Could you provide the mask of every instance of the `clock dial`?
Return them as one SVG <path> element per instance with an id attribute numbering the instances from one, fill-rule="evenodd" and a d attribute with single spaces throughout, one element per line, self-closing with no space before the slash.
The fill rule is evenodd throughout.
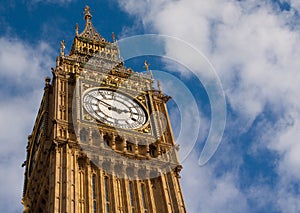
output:
<path id="1" fill-rule="evenodd" d="M 112 90 L 106 89 L 97 88 L 93 88 L 86 91 L 83 95 L 83 106 L 86 111 L 94 118 L 106 124 L 116 127 L 127 129 L 136 129 L 142 127 L 146 122 L 147 118 L 147 114 L 144 109 L 136 100 L 131 97 L 121 93 Z"/>

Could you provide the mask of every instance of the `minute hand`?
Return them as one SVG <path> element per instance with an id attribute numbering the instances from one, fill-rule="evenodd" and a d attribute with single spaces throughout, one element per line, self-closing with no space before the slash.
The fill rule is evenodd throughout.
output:
<path id="1" fill-rule="evenodd" d="M 108 108 L 108 110 L 111 110 L 116 112 L 120 114 L 122 112 L 129 112 L 126 110 L 119 109 L 114 106 L 112 106 L 112 105 L 105 102 L 97 98 L 96 97 L 97 100 Z"/>
<path id="2" fill-rule="evenodd" d="M 99 99 L 98 99 L 100 103 L 101 103 L 109 108 L 111 108 L 113 106 L 109 104 Z"/>
<path id="3" fill-rule="evenodd" d="M 91 95 L 91 97 L 97 100 L 104 105 L 108 107 L 113 107 L 111 105 L 94 96 Z"/>

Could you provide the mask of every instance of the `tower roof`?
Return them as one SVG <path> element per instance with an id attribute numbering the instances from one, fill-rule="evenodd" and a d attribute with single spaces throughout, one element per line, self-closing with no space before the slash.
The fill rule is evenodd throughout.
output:
<path id="1" fill-rule="evenodd" d="M 79 34 L 78 33 L 78 24 L 76 27 L 76 36 L 86 39 L 92 40 L 98 42 L 107 42 L 97 31 L 94 27 L 91 20 L 92 18 L 91 11 L 89 6 L 86 6 L 83 13 L 85 21 L 86 21 L 84 30 Z"/>
<path id="2" fill-rule="evenodd" d="M 111 49 L 115 49 L 116 54 L 115 58 L 119 59 L 119 52 L 117 44 L 114 39 L 113 43 L 108 41 L 103 37 L 97 31 L 93 25 L 91 19 L 92 19 L 92 15 L 89 6 L 86 6 L 83 13 L 85 21 L 86 21 L 84 29 L 80 34 L 78 31 L 78 24 L 76 24 L 76 35 L 73 41 L 72 48 L 70 52 L 70 56 L 74 56 L 78 55 L 85 56 L 93 56 L 101 50 L 101 48 L 107 47 L 108 49 L 108 45 Z"/>

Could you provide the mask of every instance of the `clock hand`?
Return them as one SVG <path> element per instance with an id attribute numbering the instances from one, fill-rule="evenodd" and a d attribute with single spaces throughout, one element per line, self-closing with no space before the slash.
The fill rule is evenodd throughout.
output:
<path id="1" fill-rule="evenodd" d="M 98 101 L 104 105 L 108 107 L 113 107 L 111 105 L 96 97 L 92 95 L 90 95 L 90 96 Z"/>
<path id="2" fill-rule="evenodd" d="M 98 99 L 99 101 L 100 102 L 104 105 L 108 107 L 109 108 L 113 107 L 109 104 L 103 101 Z"/>
<path id="3" fill-rule="evenodd" d="M 126 113 L 131 112 L 125 109 L 121 110 L 123 109 L 119 109 L 120 114 L 122 112 Z"/>
<path id="4" fill-rule="evenodd" d="M 104 105 L 108 107 L 109 110 L 112 110 L 120 114 L 120 113 L 124 112 L 125 113 L 129 113 L 131 112 L 125 109 L 121 110 L 123 109 L 119 109 L 116 107 L 111 105 L 96 97 L 91 95 L 93 98 L 97 100 Z"/>
<path id="5" fill-rule="evenodd" d="M 113 106 L 112 106 L 107 108 L 110 110 L 111 110 L 115 111 L 120 114 L 120 113 L 125 112 L 129 112 L 126 110 L 119 109 Z"/>
<path id="6" fill-rule="evenodd" d="M 118 112 L 120 114 L 122 112 L 129 112 L 125 110 L 126 111 L 116 108 L 116 107 L 109 104 L 104 101 L 97 98 L 93 96 L 94 98 L 98 100 L 101 104 L 105 105 L 109 110 L 112 110 Z"/>
<path id="7" fill-rule="evenodd" d="M 139 113 L 130 111 L 126 109 L 118 109 L 115 107 L 114 107 L 110 109 L 117 111 L 119 113 L 123 112 L 126 113 L 130 113 L 134 115 L 139 115 Z"/>

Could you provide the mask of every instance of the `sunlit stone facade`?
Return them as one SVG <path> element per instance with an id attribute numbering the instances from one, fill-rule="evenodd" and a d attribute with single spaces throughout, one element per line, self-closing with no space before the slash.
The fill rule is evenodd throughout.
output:
<path id="1" fill-rule="evenodd" d="M 114 212 L 140 212 L 145 213 L 186 212 L 179 181 L 181 167 L 177 155 L 178 147 L 175 143 L 166 106 L 169 97 L 163 94 L 161 90 L 153 87 L 154 81 L 147 62 L 145 62 L 146 73 L 136 73 L 131 68 L 126 68 L 120 55 L 118 44 L 114 37 L 112 42 L 107 41 L 95 29 L 91 21 L 92 16 L 87 6 L 84 15 L 86 22 L 84 30 L 80 33 L 76 24 L 76 34 L 69 55 L 65 54 L 65 44 L 62 40 L 60 55 L 56 60 L 56 67 L 52 69 L 53 78 L 45 78 L 44 94 L 32 133 L 28 138 L 23 197 L 24 212 L 87 212 L 91 213 Z"/>

